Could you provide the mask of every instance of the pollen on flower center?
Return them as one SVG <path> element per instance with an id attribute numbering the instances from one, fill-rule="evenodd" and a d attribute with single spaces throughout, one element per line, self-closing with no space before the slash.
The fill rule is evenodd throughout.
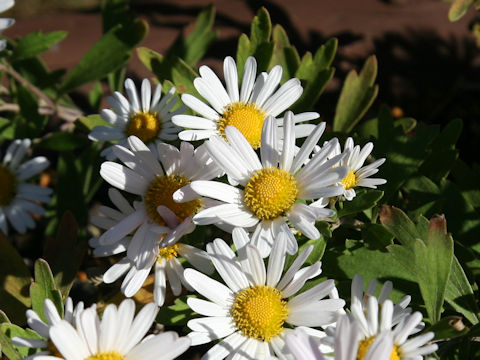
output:
<path id="1" fill-rule="evenodd" d="M 254 149 L 260 148 L 261 142 L 261 136 L 263 124 L 265 120 L 265 113 L 253 103 L 236 102 L 227 106 L 221 117 L 218 121 L 218 129 L 222 137 L 226 140 L 225 131 L 226 127 L 231 125 L 237 128 L 245 137 Z"/>
<path id="2" fill-rule="evenodd" d="M 4 165 L 0 165 L 0 206 L 5 206 L 11 203 L 11 202 L 15 196 L 17 188 L 17 181 L 16 177 L 13 172 Z"/>
<path id="3" fill-rule="evenodd" d="M 262 285 L 256 285 L 240 291 L 236 296 L 233 304 L 231 308 L 231 314 L 237 327 L 245 336 L 268 342 L 283 331 L 283 325 L 288 315 L 289 311 L 287 303 L 282 297 L 282 293 L 274 287 Z"/>
<path id="4" fill-rule="evenodd" d="M 248 182 L 245 188 L 244 198 L 244 202 L 249 209 L 261 220 L 271 220 L 283 215 L 288 212 L 296 200 L 298 192 L 297 183 L 293 175 L 283 169 L 275 168 L 266 168 L 256 171 Z"/>
<path id="5" fill-rule="evenodd" d="M 357 181 L 355 173 L 351 170 L 350 170 L 346 176 L 345 178 L 344 178 L 340 181 L 344 186 L 346 190 L 348 190 L 356 186 L 357 185 Z"/>
<path id="6" fill-rule="evenodd" d="M 126 358 L 120 353 L 116 351 L 111 351 L 107 352 L 101 352 L 94 355 L 90 356 L 84 360 L 125 360 Z"/>
<path id="7" fill-rule="evenodd" d="M 144 196 L 147 214 L 153 220 L 161 225 L 166 225 L 162 218 L 157 211 L 158 206 L 162 205 L 170 209 L 176 216 L 180 223 L 186 218 L 193 215 L 202 208 L 202 203 L 201 199 L 198 199 L 183 203 L 176 203 L 173 199 L 173 193 L 177 190 L 190 183 L 190 182 L 186 177 L 176 174 L 172 174 L 167 176 L 157 176 L 150 184 Z"/>
<path id="8" fill-rule="evenodd" d="M 161 130 L 162 123 L 161 119 L 157 113 L 142 112 L 138 112 L 131 115 L 128 123 L 125 129 L 126 136 L 130 136 L 132 135 L 136 136 L 145 143 L 149 142 L 156 138 L 158 134 Z"/>
<path id="9" fill-rule="evenodd" d="M 171 260 L 172 258 L 176 258 L 178 255 L 179 244 L 174 244 L 174 245 L 163 247 L 165 248 L 160 248 L 158 253 L 158 257 L 157 261 L 160 263 L 164 258 L 167 261 Z"/>
<path id="10" fill-rule="evenodd" d="M 369 348 L 375 339 L 375 336 L 373 336 L 360 341 L 358 348 L 356 360 L 363 360 L 368 352 Z M 400 350 L 398 346 L 394 345 L 392 352 L 390 356 L 389 360 L 400 360 L 401 358 Z"/>

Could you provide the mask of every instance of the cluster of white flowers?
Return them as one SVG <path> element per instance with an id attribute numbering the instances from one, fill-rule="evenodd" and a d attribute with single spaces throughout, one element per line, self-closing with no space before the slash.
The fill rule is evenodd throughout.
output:
<path id="1" fill-rule="evenodd" d="M 342 152 L 338 139 L 334 138 L 318 146 L 326 123 L 312 124 L 304 123 L 320 116 L 314 112 L 294 114 L 287 109 L 301 96 L 303 89 L 298 79 L 290 79 L 279 87 L 283 69 L 277 65 L 268 73 L 258 74 L 254 57 L 247 58 L 240 87 L 237 66 L 230 56 L 223 61 L 226 87 L 210 68 L 202 66 L 193 84 L 207 103 L 189 94 L 183 94 L 181 100 L 188 107 L 178 106 L 174 87 L 162 98 L 160 84 L 153 91 L 148 80 L 142 81 L 140 96 L 131 78 L 124 81 L 128 99 L 118 92 L 108 99 L 112 109 L 103 110 L 101 116 L 112 125 L 96 127 L 88 137 L 97 141 L 114 141 L 102 153 L 108 160 L 101 165 L 100 175 L 113 187 L 107 192 L 114 207 L 102 206 L 90 222 L 104 232 L 90 240 L 94 256 L 110 256 L 123 253 L 123 258 L 109 268 L 103 276 L 104 283 L 112 283 L 124 276 L 120 289 L 127 298 L 138 292 L 152 271 L 154 275 L 154 302 L 145 306 L 134 319 L 134 301 L 125 299 L 119 307 L 108 305 L 99 320 L 95 306 L 84 309 L 82 304 L 74 311 L 69 299 L 62 320 L 51 302 L 45 302 L 46 324 L 33 312 L 28 314 L 30 326 L 46 340 L 15 338 L 15 344 L 44 350 L 31 355 L 37 359 L 113 360 L 130 359 L 173 359 L 191 346 L 219 340 L 202 359 L 324 359 L 417 359 L 436 350 L 436 345 L 425 345 L 434 337 L 431 332 L 408 339 L 422 328 L 420 313 L 410 314 L 408 297 L 395 305 L 387 298 L 392 287 L 387 282 L 379 298 L 374 296 L 374 284 L 363 295 L 363 281 L 357 277 L 353 282 L 350 314 L 346 314 L 333 279 L 320 281 L 321 262 L 303 266 L 313 249 L 310 244 L 300 252 L 295 235 L 299 232 L 313 241 L 321 236 L 315 222 L 335 217 L 334 202 L 354 199 L 356 187 L 375 187 L 386 182 L 382 179 L 370 177 L 386 159 L 380 159 L 363 166 L 374 146 L 370 143 L 361 148 L 349 137 Z M 144 337 L 154 321 L 158 309 L 168 298 L 167 280 L 174 296 L 179 296 L 184 288 L 207 298 L 191 297 L 187 301 L 192 310 L 202 316 L 188 321 L 191 331 L 185 339 L 172 332 Z M 235 251 L 222 239 L 206 239 L 206 249 L 200 249 L 188 244 L 185 235 L 192 234 L 202 225 L 214 225 L 232 236 Z M 20 181 L 44 169 L 39 160 L 28 172 L 17 166 L 25 150 L 18 155 L 8 149 L 3 166 Z M 32 224 L 15 224 L 9 215 L 18 199 L 12 195 L 12 205 L 1 208 L 19 231 Z M 33 200 L 46 201 L 49 193 L 42 189 Z M 316 279 L 315 285 L 300 293 L 307 281 Z M 284 272 L 287 254 L 296 258 Z M 18 198 L 33 186 L 18 187 Z M 223 283 L 208 276 L 216 270 Z M 297 138 L 305 138 L 301 146 L 296 144 Z M 187 107 L 197 115 L 186 114 Z M 166 143 L 176 141 L 179 147 Z"/>

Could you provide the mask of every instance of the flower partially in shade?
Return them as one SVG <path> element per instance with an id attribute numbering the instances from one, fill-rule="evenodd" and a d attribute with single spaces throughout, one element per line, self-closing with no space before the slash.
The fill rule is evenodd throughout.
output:
<path id="1" fill-rule="evenodd" d="M 30 139 L 17 140 L 12 142 L 8 147 L 0 165 L 0 228 L 6 235 L 8 232 L 7 219 L 16 231 L 23 234 L 29 229 L 35 228 L 35 222 L 31 214 L 42 215 L 45 213 L 45 209 L 37 203 L 50 203 L 52 191 L 51 189 L 28 183 L 26 181 L 43 171 L 49 166 L 49 162 L 44 156 L 39 156 L 26 161 L 22 162 L 30 147 L 31 143 Z"/>
<path id="2" fill-rule="evenodd" d="M 0 0 L 0 13 L 8 10 L 12 7 L 13 7 L 15 3 L 14 0 Z M 0 18 L 0 32 L 5 29 L 11 26 L 15 23 L 15 20 L 10 18 Z M 4 40 L 0 40 L 0 51 L 6 48 L 6 41 Z"/>
<path id="3" fill-rule="evenodd" d="M 334 211 L 316 206 L 306 205 L 306 201 L 343 194 L 343 189 L 334 185 L 347 175 L 347 168 L 335 165 L 347 154 L 340 154 L 329 160 L 327 158 L 333 150 L 335 141 L 330 142 L 305 165 L 324 130 L 326 124 L 320 123 L 308 137 L 297 153 L 295 149 L 294 124 L 292 112 L 287 112 L 283 128 L 284 134 L 283 142 L 277 139 L 277 124 L 272 117 L 267 118 L 263 127 L 260 159 L 250 144 L 237 128 L 230 126 L 225 131 L 226 140 L 216 135 L 204 143 L 211 157 L 228 176 L 231 186 L 217 181 L 195 181 L 174 193 L 174 200 L 182 203 L 190 201 L 199 196 L 210 197 L 223 203 L 201 211 L 193 217 L 195 223 L 203 225 L 221 223 L 224 229 L 226 225 L 254 229 L 251 243 L 258 247 L 263 257 L 268 256 L 276 236 L 282 230 L 288 235 L 287 250 L 289 254 L 293 254 L 298 250 L 297 242 L 290 230 L 287 221 L 295 228 L 311 239 L 318 239 L 320 234 L 314 223 L 318 219 L 334 216 Z"/>
<path id="4" fill-rule="evenodd" d="M 128 271 L 121 288 L 125 296 L 132 296 L 140 289 L 156 260 L 162 260 L 161 249 L 171 246 L 180 248 L 180 253 L 195 266 L 205 269 L 211 268 L 207 260 L 202 261 L 197 258 L 206 258 L 206 254 L 200 250 L 186 245 L 177 244 L 183 235 L 190 233 L 196 228 L 191 218 L 200 210 L 219 203 L 213 200 L 198 197 L 189 202 L 181 204 L 173 202 L 172 193 L 194 180 L 208 180 L 220 175 L 220 171 L 210 158 L 203 145 L 195 149 L 188 143 L 182 143 L 179 149 L 161 142 L 157 147 L 156 155 L 137 137 L 129 137 L 128 141 L 131 150 L 117 145 L 113 150 L 117 156 L 126 166 L 112 162 L 103 163 L 100 171 L 103 178 L 112 185 L 133 194 L 140 195 L 141 199 L 132 206 L 115 190 L 111 190 L 111 198 L 119 210 L 102 207 L 105 216 L 93 220 L 106 230 L 101 236 L 90 241 L 97 256 L 108 256 L 126 251 L 127 256 L 111 267 L 104 275 L 104 282 L 113 282 Z M 170 283 L 175 293 L 179 293 L 178 281 L 184 280 L 175 276 L 181 267 L 177 266 L 171 268 L 178 260 L 170 258 L 168 268 Z M 157 270 L 159 284 L 156 288 L 161 290 L 155 292 L 157 304 L 163 304 L 165 292 L 165 279 L 161 278 L 162 272 Z"/>
<path id="5" fill-rule="evenodd" d="M 125 89 L 128 96 L 128 100 L 119 92 L 115 92 L 113 96 L 109 96 L 107 100 L 113 109 L 104 109 L 101 113 L 102 118 L 112 125 L 106 126 L 96 126 L 89 135 L 90 139 L 96 141 L 118 141 L 118 145 L 126 146 L 128 136 L 135 136 L 144 142 L 155 154 L 158 143 L 164 141 L 171 141 L 178 138 L 178 133 L 180 129 L 171 122 L 172 116 L 183 113 L 185 109 L 183 106 L 173 111 L 178 99 L 174 96 L 175 92 L 175 88 L 171 88 L 168 93 L 162 97 L 162 88 L 161 84 L 156 84 L 153 94 L 149 80 L 145 78 L 142 82 L 141 87 L 140 98 L 133 81 L 129 78 L 125 80 Z M 113 151 L 113 147 L 109 146 L 100 153 L 109 160 L 115 159 L 115 155 Z"/>
<path id="6" fill-rule="evenodd" d="M 285 344 L 285 335 L 291 331 L 291 327 L 304 326 L 323 326 L 335 322 L 345 302 L 340 299 L 323 299 L 335 290 L 334 280 L 326 280 L 295 296 L 308 280 L 321 274 L 321 262 L 302 268 L 303 264 L 313 249 L 312 244 L 301 252 L 287 271 L 283 274 L 287 243 L 287 235 L 281 232 L 275 242 L 266 267 L 258 249 L 250 243 L 247 233 L 242 228 L 235 228 L 233 232 L 233 240 L 237 251 L 237 255 L 223 240 L 217 239 L 207 245 L 207 250 L 215 266 L 225 285 L 193 269 L 186 269 L 184 275 L 189 284 L 199 293 L 208 299 L 189 298 L 187 302 L 191 309 L 205 317 L 190 320 L 186 325 L 193 330 L 188 336 L 192 339 L 192 345 L 207 343 L 217 339 L 223 339 L 205 354 L 202 359 L 220 359 L 234 357 L 240 359 L 268 359 L 274 356 L 287 359 L 288 351 Z"/>
<path id="7" fill-rule="evenodd" d="M 174 359 L 187 350 L 190 345 L 190 339 L 186 337 L 180 337 L 174 332 L 165 332 L 158 335 L 145 337 L 155 319 L 158 309 L 156 305 L 152 303 L 145 305 L 135 317 L 135 303 L 129 299 L 125 299 L 118 307 L 112 304 L 108 305 L 103 313 L 101 321 L 94 307 L 88 308 L 78 314 L 75 327 L 67 321 L 61 320 L 50 328 L 49 333 L 52 342 L 59 352 L 60 357 L 43 355 L 36 358 L 38 360 L 51 360 L 55 359 L 76 360 L 165 360 Z"/>
<path id="8" fill-rule="evenodd" d="M 246 60 L 240 90 L 238 84 L 239 76 L 236 64 L 233 58 L 229 56 L 224 59 L 224 73 L 226 88 L 214 72 L 207 66 L 201 66 L 199 70 L 200 76 L 194 80 L 194 85 L 198 92 L 209 103 L 207 104 L 190 94 L 182 94 L 182 101 L 200 116 L 184 115 L 175 115 L 171 121 L 177 125 L 188 129 L 179 133 L 179 137 L 183 140 L 189 141 L 207 139 L 215 135 L 227 138 L 225 132 L 228 126 L 234 126 L 243 134 L 252 147 L 257 150 L 261 145 L 261 137 L 263 124 L 268 116 L 276 117 L 287 109 L 298 100 L 303 91 L 300 80 L 293 78 L 287 81 L 277 90 L 282 77 L 282 67 L 278 65 L 273 67 L 269 73 L 261 73 L 257 78 L 257 64 L 255 58 L 250 57 Z M 307 124 L 300 124 L 295 127 L 294 137 L 306 137 L 312 130 L 315 125 Z M 308 112 L 295 115 L 294 122 L 298 123 L 319 118 L 319 114 L 314 112 Z M 279 119 L 280 126 L 283 121 Z"/>
<path id="9" fill-rule="evenodd" d="M 50 335 L 49 332 L 50 328 L 63 319 L 75 326 L 75 320 L 77 315 L 84 310 L 84 306 L 83 302 L 79 302 L 74 308 L 72 300 L 69 296 L 64 303 L 63 314 L 60 314 L 53 302 L 49 298 L 45 299 L 43 313 L 45 317 L 46 321 L 42 320 L 39 314 L 31 309 L 27 310 L 26 314 L 28 326 L 45 339 L 35 339 L 19 337 L 12 338 L 12 343 L 17 346 L 25 346 L 34 349 L 39 349 L 40 351 L 26 358 L 27 359 L 36 359 L 40 356 L 45 355 L 58 355 L 57 351 L 50 339 Z"/>
<path id="10" fill-rule="evenodd" d="M 385 162 L 385 158 L 381 158 L 368 165 L 364 166 L 365 161 L 372 151 L 373 149 L 373 145 L 370 141 L 362 148 L 358 145 L 354 145 L 353 138 L 347 138 L 343 152 L 348 154 L 340 161 L 339 165 L 344 166 L 348 169 L 348 173 L 338 184 L 344 188 L 344 193 L 342 194 L 347 200 L 351 200 L 356 196 L 355 187 L 362 187 L 375 188 L 379 185 L 385 184 L 387 180 L 380 178 L 369 178 L 380 170 L 378 168 Z M 335 151 L 331 154 L 334 156 L 341 153 L 341 149 L 340 144 L 336 143 Z"/>

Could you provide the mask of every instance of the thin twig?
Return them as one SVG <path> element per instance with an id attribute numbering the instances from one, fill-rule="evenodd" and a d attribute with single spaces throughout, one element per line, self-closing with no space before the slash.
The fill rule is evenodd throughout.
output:
<path id="1" fill-rule="evenodd" d="M 12 68 L 8 67 L 4 64 L 0 64 L 0 71 L 3 71 L 9 74 L 25 87 L 34 93 L 36 96 L 44 101 L 48 107 L 52 109 L 53 113 L 55 112 L 56 108 L 55 104 L 50 97 L 49 97 L 43 92 L 34 85 L 32 84 Z"/>
<path id="2" fill-rule="evenodd" d="M 60 118 L 66 121 L 70 122 L 74 122 L 78 118 L 84 115 L 80 110 L 74 109 L 60 105 L 57 108 L 56 115 Z M 0 111 L 8 111 L 19 112 L 20 108 L 18 104 L 6 103 L 1 105 L 0 106 Z M 53 109 L 47 106 L 40 106 L 38 109 L 38 113 L 42 115 L 52 115 L 55 113 L 55 109 Z"/>

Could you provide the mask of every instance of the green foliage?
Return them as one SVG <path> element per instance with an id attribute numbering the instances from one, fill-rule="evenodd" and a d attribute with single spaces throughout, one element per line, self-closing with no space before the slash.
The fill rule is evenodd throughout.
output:
<path id="1" fill-rule="evenodd" d="M 50 49 L 51 46 L 60 42 L 67 36 L 67 32 L 63 31 L 56 31 L 44 34 L 40 31 L 35 31 L 20 39 L 17 43 L 13 50 L 11 57 L 11 62 L 16 62 L 30 58 L 34 57 Z"/>
<path id="2" fill-rule="evenodd" d="M 66 77 L 60 88 L 60 92 L 65 93 L 70 91 L 79 86 L 92 81 L 101 79 L 107 76 L 107 74 L 124 66 L 130 57 L 130 51 L 139 43 L 143 40 L 148 30 L 148 26 L 144 21 L 139 20 L 125 25 L 118 25 L 110 29 L 84 56 L 77 65 Z"/>
<path id="3" fill-rule="evenodd" d="M 370 209 L 375 206 L 378 202 L 383 196 L 383 192 L 379 190 L 368 190 L 370 191 L 363 192 L 358 195 L 351 201 L 343 202 L 343 206 L 337 213 L 339 217 L 343 217 L 349 215 L 356 214 L 359 212 Z"/>
<path id="4" fill-rule="evenodd" d="M 188 306 L 187 301 L 188 296 L 181 296 L 176 298 L 174 304 L 170 306 L 165 306 L 161 307 L 156 319 L 156 321 L 162 324 L 167 325 L 185 325 L 192 318 L 196 317 L 196 313 Z"/>
<path id="5" fill-rule="evenodd" d="M 63 318 L 63 309 L 62 294 L 57 288 L 50 268 L 47 262 L 42 259 L 38 259 L 35 263 L 35 279 L 30 286 L 30 296 L 32 303 L 32 308 L 40 317 L 45 323 L 47 320 L 44 313 L 44 304 L 46 299 L 50 299 L 55 305 L 61 317 Z"/>
<path id="6" fill-rule="evenodd" d="M 378 85 L 374 85 L 377 74 L 377 61 L 375 55 L 368 58 L 359 74 L 354 70 L 350 71 L 346 78 L 337 104 L 333 127 L 333 131 L 338 132 L 350 133 L 356 125 L 365 114 L 372 104 L 378 93 Z"/>
<path id="7" fill-rule="evenodd" d="M 425 218 L 420 219 L 416 226 L 400 209 L 385 206 L 381 208 L 380 219 L 383 225 L 394 235 L 401 245 L 392 245 L 387 248 L 396 259 L 419 285 L 431 323 L 439 321 L 444 299 L 453 307 L 462 314 L 474 324 L 478 322 L 478 310 L 473 295 L 473 291 L 458 261 L 454 260 L 453 249 L 453 241 L 446 231 L 446 223 L 444 217 L 435 217 L 431 219 L 427 228 Z"/>
<path id="8" fill-rule="evenodd" d="M 12 321 L 19 324 L 25 323 L 25 312 L 31 305 L 31 301 L 28 295 L 28 287 L 31 282 L 31 276 L 21 257 L 6 237 L 1 232 L 0 235 L 0 268 L 0 282 L 3 286 L 0 290 L 0 301 L 1 307 Z"/>
<path id="9" fill-rule="evenodd" d="M 453 2 L 450 8 L 448 15 L 449 20 L 453 22 L 458 20 L 462 17 L 463 17 L 470 7 L 475 1 L 476 0 L 453 0 Z"/>

